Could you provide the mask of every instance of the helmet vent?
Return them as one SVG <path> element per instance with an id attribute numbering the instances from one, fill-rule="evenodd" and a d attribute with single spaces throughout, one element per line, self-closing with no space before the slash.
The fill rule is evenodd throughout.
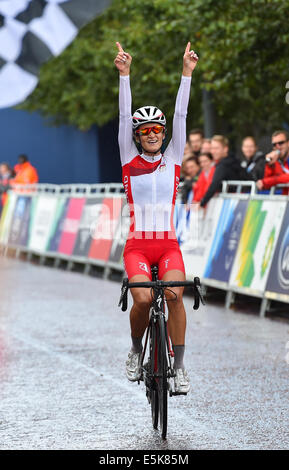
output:
<path id="1" fill-rule="evenodd" d="M 133 124 L 133 128 L 134 130 L 140 126 L 140 125 L 150 123 L 158 123 L 164 126 L 166 126 L 166 120 L 164 115 L 161 110 L 154 106 L 146 106 L 141 108 L 140 108 L 135 111 L 132 117 Z"/>

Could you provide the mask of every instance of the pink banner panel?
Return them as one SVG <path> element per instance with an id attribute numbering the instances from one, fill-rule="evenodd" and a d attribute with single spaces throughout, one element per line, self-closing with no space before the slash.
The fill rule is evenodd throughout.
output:
<path id="1" fill-rule="evenodd" d="M 72 198 L 69 200 L 69 204 L 66 216 L 63 224 L 63 228 L 59 245 L 58 252 L 68 255 L 72 255 L 74 246 L 77 236 L 78 230 L 83 208 L 86 200 L 85 198 Z"/>
<path id="2" fill-rule="evenodd" d="M 110 255 L 110 251 L 112 243 L 117 226 L 121 210 L 122 204 L 122 198 L 118 198 L 104 198 L 102 205 L 101 213 L 92 234 L 93 239 L 90 248 L 88 257 L 96 259 L 106 261 L 108 261 Z"/>

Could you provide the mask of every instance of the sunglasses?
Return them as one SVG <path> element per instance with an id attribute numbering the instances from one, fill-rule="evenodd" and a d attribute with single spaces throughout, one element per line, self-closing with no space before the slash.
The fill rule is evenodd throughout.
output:
<path id="1" fill-rule="evenodd" d="M 136 135 L 139 135 L 144 136 L 149 135 L 152 130 L 156 135 L 164 130 L 164 127 L 160 125 L 156 125 L 151 127 L 136 130 Z"/>
<path id="2" fill-rule="evenodd" d="M 285 139 L 284 141 L 280 141 L 278 142 L 272 143 L 272 147 L 276 147 L 278 145 L 282 145 L 287 142 Z"/>

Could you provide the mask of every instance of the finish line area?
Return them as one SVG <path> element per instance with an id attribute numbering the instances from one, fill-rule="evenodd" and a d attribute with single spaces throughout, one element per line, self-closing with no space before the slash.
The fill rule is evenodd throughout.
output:
<path id="1" fill-rule="evenodd" d="M 142 385 L 128 382 L 125 376 L 124 366 L 130 342 L 128 314 L 123 313 L 117 306 L 120 290 L 120 283 L 6 257 L 1 259 L 1 377 L 1 391 L 2 419 L 0 429 L 0 445 L 2 449 L 93 449 L 168 450 L 211 449 L 288 449 L 287 416 L 288 403 L 287 386 L 289 365 L 286 361 L 288 334 L 287 320 L 260 318 L 257 312 L 228 311 L 221 305 L 208 303 L 198 311 L 192 311 L 193 298 L 185 296 L 184 300 L 187 313 L 186 365 L 191 381 L 191 391 L 187 397 L 174 397 L 169 400 L 169 429 L 167 441 L 162 441 L 158 432 L 152 429 L 149 408 Z"/>

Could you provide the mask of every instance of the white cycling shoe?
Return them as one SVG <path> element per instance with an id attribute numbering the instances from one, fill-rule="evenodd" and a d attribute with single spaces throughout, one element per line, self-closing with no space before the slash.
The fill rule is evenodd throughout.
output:
<path id="1" fill-rule="evenodd" d="M 188 375 L 186 370 L 180 368 L 175 370 L 176 374 L 174 378 L 174 393 L 177 394 L 181 394 L 185 395 L 189 392 L 190 388 L 190 383 Z"/>
<path id="2" fill-rule="evenodd" d="M 141 353 L 134 353 L 130 351 L 128 355 L 128 359 L 126 362 L 126 373 L 128 380 L 133 381 L 138 381 L 140 378 L 140 369 L 139 364 L 140 366 Z"/>

